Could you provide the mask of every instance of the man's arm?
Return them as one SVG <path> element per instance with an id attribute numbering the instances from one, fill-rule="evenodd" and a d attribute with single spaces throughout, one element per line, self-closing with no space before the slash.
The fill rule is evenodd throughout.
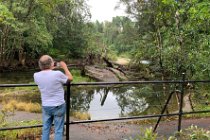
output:
<path id="1" fill-rule="evenodd" d="M 60 67 L 63 68 L 64 71 L 66 76 L 68 77 L 68 80 L 72 81 L 73 79 L 73 77 L 66 64 L 64 61 L 60 61 Z"/>

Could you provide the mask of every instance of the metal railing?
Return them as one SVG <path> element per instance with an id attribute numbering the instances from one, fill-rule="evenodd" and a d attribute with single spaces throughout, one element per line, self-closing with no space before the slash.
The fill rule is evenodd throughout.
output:
<path id="1" fill-rule="evenodd" d="M 210 80 L 203 80 L 195 81 L 185 80 L 185 74 L 183 74 L 183 76 L 182 80 L 174 81 L 133 81 L 113 82 L 90 82 L 74 83 L 70 83 L 70 82 L 65 85 L 67 87 L 66 90 L 66 123 L 65 121 L 66 129 L 66 140 L 69 140 L 69 125 L 77 124 L 82 123 L 87 123 L 102 122 L 113 121 L 126 120 L 139 119 L 154 118 L 158 118 L 158 120 L 153 130 L 154 133 L 162 117 L 167 116 L 178 116 L 178 126 L 177 130 L 180 131 L 181 129 L 182 120 L 182 116 L 188 114 L 193 114 L 206 113 L 210 112 L 210 110 L 201 111 L 183 112 L 182 107 L 183 109 L 183 102 L 185 85 L 188 83 L 210 83 Z M 70 116 L 70 90 L 72 86 L 79 86 L 84 85 L 82 86 L 99 85 L 122 85 L 127 84 L 125 85 L 142 84 L 168 84 L 170 83 L 177 84 L 181 84 L 181 88 L 180 95 L 181 97 L 179 103 L 180 103 L 179 107 L 179 111 L 178 113 L 164 114 L 165 111 L 168 104 L 171 99 L 173 92 L 171 92 L 161 112 L 161 114 L 151 115 L 138 116 L 128 117 L 123 117 L 108 119 L 89 120 L 79 121 L 74 121 L 70 122 L 69 116 Z M 40 125 L 26 126 L 10 127 L 0 128 L 0 131 L 9 130 L 22 129 L 35 128 L 44 126 L 41 123 Z M 32 84 L 0 84 L 0 88 L 20 87 L 29 87 L 36 86 L 38 85 Z"/>

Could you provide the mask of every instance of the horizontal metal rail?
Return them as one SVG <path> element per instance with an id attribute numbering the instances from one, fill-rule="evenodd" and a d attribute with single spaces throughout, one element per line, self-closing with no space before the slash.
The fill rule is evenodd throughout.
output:
<path id="1" fill-rule="evenodd" d="M 130 81 L 114 82 L 88 82 L 72 83 L 69 85 L 74 86 L 89 85 L 113 85 L 128 84 L 156 84 L 171 83 L 210 83 L 210 80 L 188 80 L 184 81 L 178 80 L 176 81 Z M 0 84 L 0 87 L 24 87 L 37 86 L 36 84 Z"/>
<path id="2" fill-rule="evenodd" d="M 143 119 L 152 118 L 156 118 L 162 116 L 162 117 L 175 116 L 179 115 L 179 113 L 175 113 L 171 114 L 165 114 L 149 115 L 141 116 L 125 117 L 116 118 L 108 119 L 104 119 L 92 120 L 76 121 L 72 121 L 68 124 L 72 125 L 77 124 L 87 123 L 102 122 L 104 122 L 119 121 L 126 120 Z M 38 128 L 43 126 L 42 124 L 38 124 L 38 125 L 25 126 L 13 127 L 8 127 L 0 128 L 0 131 L 14 130 L 21 129 Z M 183 115 L 192 114 L 209 113 L 210 111 L 210 110 L 206 110 L 204 111 L 199 111 L 187 112 L 183 112 Z M 66 126 L 66 123 L 65 124 Z"/>
<path id="3" fill-rule="evenodd" d="M 128 117 L 124 117 L 109 119 L 92 120 L 78 121 L 73 121 L 69 123 L 71 124 L 76 124 L 87 123 L 102 122 L 117 121 L 126 120 L 141 119 L 154 118 L 161 117 L 165 117 L 176 116 L 180 114 L 181 113 L 174 113 L 170 114 L 164 114 L 150 115 L 138 116 Z M 187 112 L 183 112 L 182 115 L 193 114 L 207 113 L 210 112 L 210 110 L 204 110 L 206 111 L 201 111 Z"/>
<path id="4" fill-rule="evenodd" d="M 131 85 L 138 84 L 167 84 L 174 83 L 183 84 L 181 85 L 188 83 L 210 83 L 210 80 L 188 80 L 179 80 L 175 81 L 132 81 L 114 82 L 89 82 L 73 83 L 65 84 L 66 87 L 67 85 L 67 95 L 70 95 L 70 87 L 73 86 L 85 86 L 98 85 L 96 86 L 105 85 L 122 85 L 129 84 L 127 85 L 133 84 Z M 126 120 L 139 119 L 143 119 L 160 117 L 173 116 L 177 116 L 181 117 L 182 115 L 191 114 L 206 113 L 210 112 L 210 110 L 200 111 L 186 112 L 182 112 L 182 109 L 181 112 L 177 113 L 169 114 L 162 114 L 152 115 L 138 116 L 128 117 L 124 117 L 109 119 L 92 120 L 78 121 L 74 121 L 70 122 L 69 119 L 69 117 L 67 117 L 65 125 L 66 125 L 67 130 L 69 130 L 69 125 L 77 124 L 82 123 L 90 123 L 99 122 L 118 121 Z M 13 130 L 21 129 L 36 128 L 44 126 L 41 124 L 38 125 L 26 126 L 10 127 L 0 128 L 0 131 Z M 35 84 L 0 84 L 0 88 L 19 87 L 27 87 L 38 86 Z M 68 104 L 71 102 L 69 101 L 70 97 L 67 99 L 67 116 L 69 115 L 69 108 Z M 67 133 L 66 139 L 68 139 L 69 138 L 69 134 Z M 181 125 L 179 123 L 179 125 L 181 129 Z M 179 119 L 180 121 L 178 122 L 181 122 L 181 119 Z"/>
<path id="5" fill-rule="evenodd" d="M 27 129 L 31 128 L 29 129 L 34 128 L 38 128 L 44 126 L 41 124 L 39 124 L 37 125 L 23 126 L 12 127 L 8 127 L 0 128 L 0 131 L 15 130 L 20 129 Z"/>

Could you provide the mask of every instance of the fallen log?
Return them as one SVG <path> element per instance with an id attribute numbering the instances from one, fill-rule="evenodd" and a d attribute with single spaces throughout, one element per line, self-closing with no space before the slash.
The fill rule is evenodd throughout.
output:
<path id="1" fill-rule="evenodd" d="M 95 79 L 99 81 L 108 82 L 118 82 L 124 80 L 126 80 L 125 76 L 119 71 L 113 68 L 101 68 L 94 66 L 85 66 L 85 75 L 86 75 Z"/>

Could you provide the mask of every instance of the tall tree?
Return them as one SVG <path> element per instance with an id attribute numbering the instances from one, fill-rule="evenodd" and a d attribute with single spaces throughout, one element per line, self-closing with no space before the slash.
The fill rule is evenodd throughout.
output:
<path id="1" fill-rule="evenodd" d="M 60 54 L 66 57 L 67 56 L 73 58 L 83 58 L 84 54 L 84 51 L 87 45 L 85 29 L 86 27 L 86 23 L 90 16 L 86 2 L 83 0 L 74 1 L 72 4 L 72 0 L 66 0 L 65 3 L 58 6 L 58 10 L 60 14 L 57 18 L 57 19 L 59 30 L 56 32 L 54 40 L 54 49 L 57 50 L 57 54 L 55 52 L 55 55 Z"/>
<path id="2" fill-rule="evenodd" d="M 209 2 L 197 0 L 193 1 L 185 1 L 163 0 L 140 0 L 136 1 L 132 0 L 122 0 L 120 1 L 127 5 L 127 12 L 133 16 L 138 24 L 137 29 L 139 33 L 139 47 L 137 48 L 136 55 L 137 61 L 143 59 L 149 59 L 157 65 L 159 70 L 162 74 L 163 78 L 170 76 L 178 79 L 182 72 L 186 72 L 188 77 L 195 76 L 197 71 L 194 69 L 201 68 L 195 61 L 195 54 L 205 54 L 205 50 L 200 49 L 208 45 L 208 39 L 203 40 L 203 38 L 209 38 L 209 18 Z M 196 62 L 202 63 L 204 56 Z M 205 43 L 200 44 L 200 41 L 204 41 Z M 202 34 L 202 40 L 199 36 Z"/>
<path id="3" fill-rule="evenodd" d="M 85 38 L 84 34 L 83 29 L 84 22 L 88 19 L 88 8 L 84 0 L 77 1 L 71 0 L 54 0 L 50 1 L 42 0 L 30 0 L 26 1 L 20 0 L 1 0 L 0 7 L 0 42 L 0 66 L 4 68 L 13 67 L 20 65 L 24 66 L 28 63 L 34 59 L 38 58 L 41 54 L 48 53 L 51 55 L 56 56 L 60 55 L 67 56 L 75 57 L 80 56 L 85 45 Z"/>

